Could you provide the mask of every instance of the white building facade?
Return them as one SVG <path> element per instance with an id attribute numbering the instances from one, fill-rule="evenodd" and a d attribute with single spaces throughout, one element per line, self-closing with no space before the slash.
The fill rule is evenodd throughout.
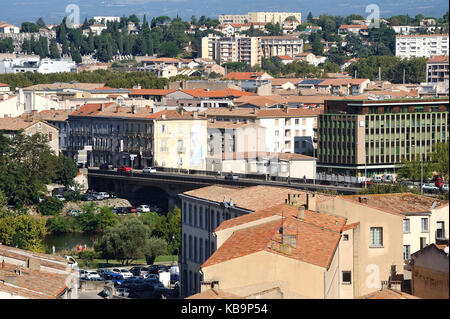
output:
<path id="1" fill-rule="evenodd" d="M 396 56 L 403 58 L 424 57 L 431 57 L 441 55 L 449 55 L 449 44 L 448 35 L 435 34 L 433 35 L 402 35 L 396 36 Z"/>

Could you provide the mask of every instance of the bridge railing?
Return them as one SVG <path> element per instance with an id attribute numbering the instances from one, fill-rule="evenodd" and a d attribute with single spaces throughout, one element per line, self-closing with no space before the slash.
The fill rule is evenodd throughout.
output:
<path id="1" fill-rule="evenodd" d="M 357 188 L 361 188 L 361 184 L 355 183 L 351 180 L 343 179 L 334 179 L 326 177 L 325 179 L 315 179 L 292 178 L 277 176 L 273 176 L 262 174 L 238 174 L 240 178 L 245 179 L 279 182 L 286 183 L 290 181 L 291 184 L 314 184 L 325 185 L 344 186 Z M 202 176 L 219 178 L 218 173 L 213 171 L 193 170 L 180 169 L 163 167 L 156 167 L 157 173 L 166 173 L 176 175 L 183 175 L 183 179 L 186 181 L 198 181 L 198 177 Z M 131 173 L 119 172 L 115 170 L 102 170 L 95 168 L 89 168 L 89 172 L 110 175 L 120 175 L 140 177 L 149 177 L 149 174 L 135 171 Z M 162 179 L 166 178 L 166 175 L 162 174 L 151 174 L 151 177 L 157 179 Z M 230 183 L 234 184 L 237 182 L 229 180 Z M 224 174 L 220 175 L 224 177 Z"/>

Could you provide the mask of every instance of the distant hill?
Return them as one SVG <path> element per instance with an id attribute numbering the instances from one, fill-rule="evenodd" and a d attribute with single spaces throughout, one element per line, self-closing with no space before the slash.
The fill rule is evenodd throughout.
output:
<path id="1" fill-rule="evenodd" d="M 220 14 L 227 13 L 233 14 L 244 13 L 251 11 L 301 11 L 305 19 L 309 11 L 315 16 L 325 13 L 332 15 L 346 16 L 353 13 L 367 17 L 370 13 L 365 12 L 367 5 L 373 3 L 379 5 L 381 18 L 401 14 L 406 14 L 413 16 L 420 13 L 426 16 L 442 17 L 448 9 L 449 5 L 447 0 L 360 0 L 356 1 L 348 0 L 316 0 L 312 1 L 300 0 L 285 0 L 281 1 L 273 0 L 168 0 L 30 0 L 8 0 L 8 4 L 2 7 L 0 14 L 0 21 L 5 21 L 19 25 L 25 21 L 35 22 L 39 17 L 43 17 L 47 24 L 59 23 L 66 14 L 65 9 L 68 4 L 77 4 L 80 8 L 81 23 L 87 18 L 94 16 L 107 16 L 111 15 L 118 16 L 137 14 L 141 19 L 145 13 L 149 17 L 164 15 L 172 17 L 179 16 L 188 21 L 192 15 L 199 17 L 203 15 L 210 17 L 216 17 Z"/>

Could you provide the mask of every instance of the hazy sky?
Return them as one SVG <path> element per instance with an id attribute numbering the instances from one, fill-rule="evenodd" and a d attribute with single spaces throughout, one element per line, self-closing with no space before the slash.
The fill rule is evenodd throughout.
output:
<path id="1" fill-rule="evenodd" d="M 47 24 L 59 23 L 70 11 L 66 13 L 67 5 L 74 4 L 79 7 L 81 24 L 87 16 L 87 18 L 98 15 L 128 16 L 134 13 L 141 18 L 145 14 L 149 17 L 164 15 L 174 17 L 178 15 L 185 19 L 190 19 L 191 15 L 200 16 L 216 17 L 220 14 L 225 13 L 235 14 L 253 11 L 297 11 L 302 12 L 304 17 L 311 11 L 315 17 L 322 13 L 345 16 L 352 13 L 368 16 L 370 12 L 365 13 L 367 5 L 376 4 L 379 8 L 381 18 L 399 14 L 407 14 L 414 16 L 419 13 L 429 16 L 442 17 L 448 9 L 449 5 L 447 0 L 362 0 L 358 1 L 350 0 L 284 0 L 280 1 L 272 0 L 133 0 L 6 0 L 0 0 L 0 20 L 16 24 L 26 21 L 34 22 L 41 16 Z"/>

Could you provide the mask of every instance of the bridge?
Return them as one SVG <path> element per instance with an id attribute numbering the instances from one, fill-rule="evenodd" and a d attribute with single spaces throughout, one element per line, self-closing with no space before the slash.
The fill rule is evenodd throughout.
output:
<path id="1" fill-rule="evenodd" d="M 97 168 L 91 167 L 88 170 L 88 178 L 89 188 L 98 191 L 113 191 L 121 197 L 134 201 L 145 203 L 149 201 L 157 201 L 161 203 L 163 207 L 170 209 L 178 202 L 178 194 L 184 192 L 191 190 L 216 184 L 238 187 L 245 187 L 261 185 L 284 187 L 309 191 L 330 192 L 336 192 L 340 194 L 356 194 L 362 189 L 356 185 L 352 184 L 323 185 L 316 183 L 312 180 L 291 179 L 289 183 L 287 180 L 266 180 L 264 175 L 256 176 L 243 176 L 236 180 L 225 179 L 224 176 L 201 174 L 197 172 L 189 173 L 184 173 L 161 171 L 154 173 L 144 173 L 140 170 L 134 169 L 132 173 L 128 173 L 118 172 L 114 170 L 101 170 Z"/>

